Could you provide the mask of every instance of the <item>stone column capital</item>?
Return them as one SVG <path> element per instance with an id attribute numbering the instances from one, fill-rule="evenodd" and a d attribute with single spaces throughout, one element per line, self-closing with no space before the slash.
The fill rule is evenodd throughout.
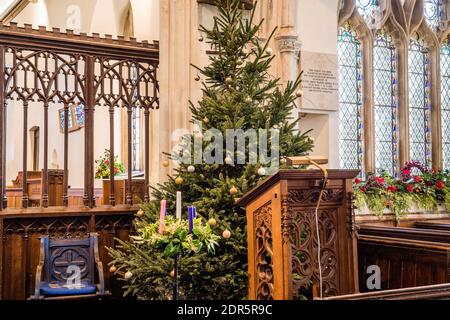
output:
<path id="1" fill-rule="evenodd" d="M 301 47 L 301 43 L 298 39 L 297 35 L 288 34 L 286 35 L 280 35 L 276 37 L 275 38 L 276 41 L 279 47 L 280 53 L 292 53 L 296 55 L 300 52 Z"/>

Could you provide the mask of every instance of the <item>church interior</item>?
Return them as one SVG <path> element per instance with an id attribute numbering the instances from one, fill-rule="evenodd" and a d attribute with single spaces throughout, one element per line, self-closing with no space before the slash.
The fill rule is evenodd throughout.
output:
<path id="1" fill-rule="evenodd" d="M 258 300 L 450 300 L 450 0 L 0 0 L 0 172 L 0 300 Z M 261 154 L 264 145 L 271 147 L 271 160 Z M 228 132 L 232 129 L 235 135 L 229 145 Z"/>

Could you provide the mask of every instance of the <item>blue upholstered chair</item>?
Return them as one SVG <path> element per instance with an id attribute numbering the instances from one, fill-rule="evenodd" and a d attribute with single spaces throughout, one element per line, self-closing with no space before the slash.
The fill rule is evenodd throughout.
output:
<path id="1" fill-rule="evenodd" d="M 40 260 L 36 272 L 36 277 L 35 294 L 30 298 L 34 300 L 51 299 L 53 300 L 102 298 L 110 294 L 105 289 L 102 263 L 99 258 L 98 245 L 98 235 L 94 233 L 89 237 L 84 239 L 58 240 L 47 237 L 42 237 L 40 241 Z M 98 271 L 98 284 L 95 283 L 95 271 Z"/>

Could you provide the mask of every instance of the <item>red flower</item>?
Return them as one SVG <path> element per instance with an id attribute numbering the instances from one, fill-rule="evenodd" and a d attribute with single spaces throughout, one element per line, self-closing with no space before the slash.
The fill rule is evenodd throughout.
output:
<path id="1" fill-rule="evenodd" d="M 367 190 L 366 186 L 362 186 L 360 189 L 361 191 L 365 193 Z"/>
<path id="2" fill-rule="evenodd" d="M 356 184 L 360 184 L 361 182 L 361 180 L 357 178 L 356 178 L 354 182 Z"/>
<path id="3" fill-rule="evenodd" d="M 109 163 L 109 160 L 105 160 L 105 165 L 109 165 L 110 161 Z"/>
<path id="4" fill-rule="evenodd" d="M 377 176 L 376 180 L 379 185 L 385 184 L 383 183 L 385 182 L 384 178 L 378 177 Z"/>
<path id="5" fill-rule="evenodd" d="M 405 176 L 409 176 L 411 173 L 412 172 L 408 169 L 404 169 L 403 171 L 403 175 Z"/>
<path id="6" fill-rule="evenodd" d="M 407 186 L 407 191 L 410 193 L 414 192 L 413 191 L 413 185 L 409 184 Z"/>
<path id="7" fill-rule="evenodd" d="M 436 186 L 438 190 L 442 190 L 444 188 L 444 184 L 442 180 L 440 180 L 438 181 Z"/>
<path id="8" fill-rule="evenodd" d="M 390 192 L 394 193 L 398 191 L 398 188 L 395 186 L 389 186 L 387 190 Z"/>
<path id="9" fill-rule="evenodd" d="M 421 183 L 422 181 L 422 177 L 418 176 L 415 176 L 414 178 L 414 182 L 417 183 Z"/>

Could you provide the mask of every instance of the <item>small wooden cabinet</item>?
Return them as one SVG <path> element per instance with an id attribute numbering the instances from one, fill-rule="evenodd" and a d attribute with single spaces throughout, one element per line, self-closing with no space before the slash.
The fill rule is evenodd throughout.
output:
<path id="1" fill-rule="evenodd" d="M 322 172 L 313 170 L 283 170 L 265 181 L 238 201 L 237 205 L 246 207 L 248 238 L 249 296 L 250 300 L 283 300 L 298 299 L 302 296 L 312 299 L 318 297 L 319 289 L 319 272 L 317 255 L 318 245 L 316 233 L 315 208 L 320 195 L 322 180 Z M 358 292 L 358 270 L 357 249 L 354 214 L 352 203 L 352 180 L 358 175 L 359 171 L 329 170 L 329 178 L 318 214 L 320 235 L 323 290 L 325 297 Z"/>

